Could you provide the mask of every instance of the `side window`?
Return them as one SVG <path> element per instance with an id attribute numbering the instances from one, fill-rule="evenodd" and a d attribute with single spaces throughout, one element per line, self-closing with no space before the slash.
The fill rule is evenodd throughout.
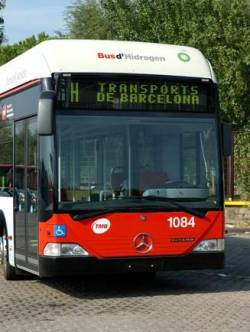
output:
<path id="1" fill-rule="evenodd" d="M 12 166 L 13 160 L 13 144 L 12 125 L 10 122 L 6 121 L 0 121 L 0 187 L 1 195 L 6 195 L 4 196 L 12 195 L 13 189 L 13 170 Z"/>
<path id="2" fill-rule="evenodd" d="M 37 119 L 34 117 L 24 120 L 20 120 L 15 123 L 15 204 L 15 223 L 16 245 L 16 249 L 21 251 L 25 256 L 28 252 L 29 255 L 36 256 L 37 252 L 37 227 L 36 229 L 37 221 Z"/>
<path id="3" fill-rule="evenodd" d="M 27 184 L 28 204 L 28 212 L 33 213 L 37 211 L 37 126 L 36 119 L 32 119 L 28 121 L 26 132 L 27 130 Z"/>
<path id="4" fill-rule="evenodd" d="M 25 121 L 21 121 L 16 123 L 15 128 L 15 201 L 16 199 L 15 204 L 18 211 L 24 211 L 26 198 L 25 197 Z"/>

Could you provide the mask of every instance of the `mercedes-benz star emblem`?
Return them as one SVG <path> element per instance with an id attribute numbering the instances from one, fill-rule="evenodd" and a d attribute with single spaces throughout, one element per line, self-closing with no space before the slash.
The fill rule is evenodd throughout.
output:
<path id="1" fill-rule="evenodd" d="M 139 233 L 134 239 L 134 246 L 137 252 L 140 253 L 148 253 L 151 249 L 152 251 L 153 245 L 153 241 L 151 237 L 148 234 L 144 233 Z"/>

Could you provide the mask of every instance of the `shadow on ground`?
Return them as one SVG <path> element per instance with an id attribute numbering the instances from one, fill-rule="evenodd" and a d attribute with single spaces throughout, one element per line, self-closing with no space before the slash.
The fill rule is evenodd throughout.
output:
<path id="1" fill-rule="evenodd" d="M 122 275 L 96 276 L 80 278 L 61 278 L 44 280 L 38 281 L 61 292 L 80 299 L 85 299 L 112 298 L 149 296 L 190 294 L 205 293 L 233 292 L 246 291 L 250 291 L 250 237 L 242 235 L 228 235 L 226 239 L 226 264 L 223 270 L 182 271 L 174 272 L 166 272 L 158 273 L 154 279 L 144 275 L 137 276 L 129 275 Z"/>

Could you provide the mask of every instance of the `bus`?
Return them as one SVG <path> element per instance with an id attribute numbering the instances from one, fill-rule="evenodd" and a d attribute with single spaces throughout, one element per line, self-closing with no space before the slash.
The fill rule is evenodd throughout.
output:
<path id="1" fill-rule="evenodd" d="M 209 62 L 199 50 L 186 46 L 124 41 L 74 40 L 46 40 L 0 67 L 0 182 L 0 229 L 3 275 L 8 280 L 14 279 L 23 273 L 32 273 L 42 278 L 60 276 L 111 273 L 153 273 L 160 271 L 195 269 L 217 269 L 224 267 L 224 215 L 222 157 L 231 153 L 231 134 L 229 125 L 220 121 L 217 82 L 214 72 Z"/>

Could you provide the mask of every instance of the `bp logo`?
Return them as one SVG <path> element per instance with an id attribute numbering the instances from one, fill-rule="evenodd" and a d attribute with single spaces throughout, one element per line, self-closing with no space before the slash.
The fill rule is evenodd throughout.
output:
<path id="1" fill-rule="evenodd" d="M 183 52 L 179 52 L 181 53 L 178 53 L 178 57 L 181 61 L 185 62 L 189 62 L 191 58 L 190 57 L 187 53 Z"/>

